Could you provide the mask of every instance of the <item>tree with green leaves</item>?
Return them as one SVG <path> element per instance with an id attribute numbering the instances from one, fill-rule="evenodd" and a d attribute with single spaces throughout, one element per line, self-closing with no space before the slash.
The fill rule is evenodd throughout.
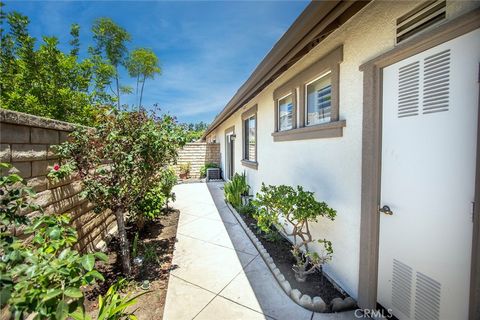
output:
<path id="1" fill-rule="evenodd" d="M 146 82 L 146 79 L 153 79 L 155 75 L 161 73 L 161 69 L 159 65 L 159 59 L 151 49 L 141 48 L 132 51 L 129 58 L 126 66 L 130 76 L 136 78 L 136 95 L 138 103 L 138 107 L 142 107 L 142 100 L 145 82 Z M 140 96 L 139 93 L 139 84 L 141 83 Z"/>
<path id="2" fill-rule="evenodd" d="M 296 189 L 290 186 L 283 185 L 277 186 L 266 186 L 263 182 L 260 190 L 252 204 L 258 208 L 254 216 L 260 229 L 268 234 L 272 232 L 276 229 L 281 231 L 284 235 L 293 238 L 292 253 L 296 260 L 296 264 L 293 267 L 297 281 L 304 282 L 307 275 L 317 270 L 322 271 L 322 265 L 331 259 L 333 252 L 332 243 L 325 239 L 314 240 L 310 230 L 309 222 L 318 222 L 318 218 L 325 218 L 333 221 L 336 216 L 336 211 L 328 206 L 325 202 L 320 202 L 315 199 L 313 192 L 304 190 L 300 185 Z M 323 251 L 319 254 L 311 249 L 309 245 L 315 242 L 323 245 Z"/>
<path id="3" fill-rule="evenodd" d="M 130 89 L 127 87 L 121 87 L 119 79 L 119 70 L 120 66 L 126 66 L 128 51 L 126 44 L 131 40 L 130 34 L 123 28 L 115 23 L 112 19 L 103 17 L 96 20 L 93 25 L 92 30 L 95 43 L 95 52 L 98 54 L 103 54 L 113 67 L 115 71 L 114 76 L 116 86 L 116 90 L 112 91 L 116 97 L 117 101 L 117 105 L 120 110 L 121 106 L 120 97 L 120 93 L 129 93 Z"/>
<path id="4" fill-rule="evenodd" d="M 97 58 L 78 59 L 79 43 L 79 25 L 73 25 L 71 30 L 72 38 L 71 42 L 72 48 L 68 55 L 58 49 L 58 39 L 54 37 L 43 37 L 42 41 L 38 47 L 36 39 L 30 36 L 28 30 L 29 18 L 16 12 L 3 12 L 0 16 L 1 29 L 0 46 L 0 101 L 3 108 L 19 111 L 60 120 L 88 125 L 92 125 L 99 110 L 98 106 L 111 103 L 113 98 L 105 92 L 105 88 L 111 80 L 112 70 L 104 60 Z"/>
<path id="5" fill-rule="evenodd" d="M 72 48 L 70 52 L 71 55 L 74 56 L 78 57 L 79 52 L 80 48 L 80 42 L 79 38 L 80 30 L 80 26 L 77 24 L 72 24 L 70 34 L 72 37 L 72 38 L 69 43 L 70 44 Z"/>
<path id="6" fill-rule="evenodd" d="M 111 210 L 116 217 L 120 242 L 123 272 L 127 275 L 131 273 L 130 256 L 130 248 L 125 229 L 125 216 L 146 193 L 158 185 L 162 169 L 176 161 L 178 149 L 185 144 L 184 132 L 171 116 L 167 115 L 157 117 L 148 114 L 143 110 L 132 112 L 116 110 L 102 116 L 101 120 L 95 130 L 83 128 L 77 128 L 70 136 L 70 140 L 60 145 L 56 150 L 63 162 L 72 166 L 82 179 L 84 186 L 84 194 L 88 200 L 96 204 L 96 211 L 101 212 L 107 209 Z"/>

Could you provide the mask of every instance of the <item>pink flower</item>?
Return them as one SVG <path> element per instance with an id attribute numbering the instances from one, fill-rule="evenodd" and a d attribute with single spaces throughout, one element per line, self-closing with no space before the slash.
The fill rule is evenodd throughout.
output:
<path id="1" fill-rule="evenodd" d="M 57 171 L 60 169 L 60 165 L 56 164 L 53 166 L 53 168 L 56 172 Z"/>

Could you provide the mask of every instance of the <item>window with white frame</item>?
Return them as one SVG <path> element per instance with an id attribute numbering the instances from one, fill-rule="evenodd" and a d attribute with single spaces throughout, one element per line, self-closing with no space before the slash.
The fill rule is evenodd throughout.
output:
<path id="1" fill-rule="evenodd" d="M 332 85 L 331 72 L 329 71 L 310 82 L 305 85 L 305 91 L 306 95 L 305 99 L 306 103 L 305 125 L 309 126 L 323 123 L 331 121 L 332 95 Z"/>
<path id="2" fill-rule="evenodd" d="M 289 130 L 293 128 L 293 120 L 294 122 L 293 116 L 294 112 L 293 107 L 293 96 L 294 95 L 290 94 L 278 100 L 278 130 L 281 131 Z"/>
<path id="3" fill-rule="evenodd" d="M 343 134 L 343 129 L 346 125 L 346 120 L 339 119 L 339 96 L 340 64 L 343 59 L 343 46 L 339 46 L 293 76 L 273 91 L 275 121 L 272 136 L 275 142 L 309 139 L 341 137 Z"/>
<path id="4" fill-rule="evenodd" d="M 255 162 L 256 160 L 256 115 L 254 115 L 244 120 L 244 160 Z"/>

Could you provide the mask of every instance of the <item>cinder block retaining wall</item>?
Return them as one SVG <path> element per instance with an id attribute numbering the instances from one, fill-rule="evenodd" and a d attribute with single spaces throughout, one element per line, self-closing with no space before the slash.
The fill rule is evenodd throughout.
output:
<path id="1" fill-rule="evenodd" d="M 180 164 L 190 163 L 191 167 L 190 173 L 190 177 L 195 178 L 200 178 L 200 168 L 205 164 L 210 162 L 220 165 L 220 145 L 217 143 L 210 143 L 196 142 L 186 144 L 183 149 L 179 151 L 179 155 L 176 168 L 178 173 L 179 171 Z"/>
<path id="2" fill-rule="evenodd" d="M 0 109 L 0 161 L 10 163 L 16 168 L 18 172 L 37 193 L 36 203 L 44 208 L 46 214 L 52 214 L 71 213 L 72 223 L 76 228 L 79 236 L 78 250 L 92 250 L 104 240 L 109 230 L 113 229 L 116 225 L 114 216 L 108 212 L 97 214 L 92 211 L 93 205 L 80 197 L 81 187 L 81 181 L 73 179 L 53 183 L 46 176 L 58 159 L 52 151 L 52 146 L 60 143 L 66 140 L 70 131 L 74 130 L 74 125 L 59 121 L 34 116 L 4 109 Z"/>

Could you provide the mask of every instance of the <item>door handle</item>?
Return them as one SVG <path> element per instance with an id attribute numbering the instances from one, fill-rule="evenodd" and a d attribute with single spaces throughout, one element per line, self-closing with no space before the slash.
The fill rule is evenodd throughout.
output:
<path id="1" fill-rule="evenodd" d="M 393 215 L 393 211 L 391 210 L 389 206 L 385 205 L 381 208 L 379 208 L 379 212 L 382 213 L 389 215 Z"/>

